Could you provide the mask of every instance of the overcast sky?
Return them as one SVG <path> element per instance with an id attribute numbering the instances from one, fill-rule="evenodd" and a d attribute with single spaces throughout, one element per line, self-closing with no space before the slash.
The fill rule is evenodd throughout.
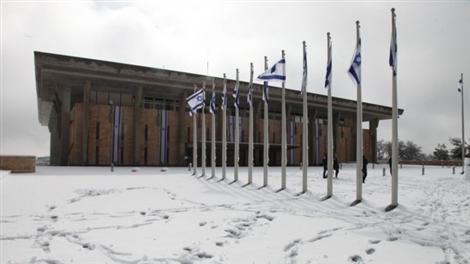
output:
<path id="1" fill-rule="evenodd" d="M 0 154 L 22 154 L 49 155 L 49 129 L 40 125 L 38 120 L 33 51 L 42 51 L 202 74 L 206 74 L 209 60 L 209 75 L 221 76 L 225 71 L 229 78 L 234 78 L 236 67 L 240 68 L 241 80 L 249 80 L 249 62 L 255 63 L 255 74 L 260 73 L 264 67 L 263 56 L 267 55 L 271 63 L 280 58 L 282 48 L 286 50 L 287 74 L 286 88 L 300 89 L 302 70 L 302 40 L 307 42 L 309 73 L 308 92 L 327 94 L 323 87 L 326 64 L 326 32 L 331 32 L 333 43 L 333 96 L 356 100 L 356 88 L 347 73 L 355 45 L 355 20 L 361 20 L 363 101 L 391 106 L 391 73 L 388 63 L 390 36 L 390 8 L 395 7 L 397 12 L 398 52 L 398 103 L 405 111 L 399 122 L 399 139 L 411 140 L 421 146 L 429 154 L 438 143 L 448 143 L 448 137 L 461 137 L 460 95 L 457 90 L 457 84 L 461 71 L 466 79 L 466 139 L 470 138 L 470 1 L 397 1 L 393 2 L 353 1 L 157 1 L 148 2 L 78 1 L 71 2 L 49 1 L 9 1 L 1 0 L 0 150 Z M 391 121 L 381 121 L 378 128 L 378 139 L 391 140 Z"/>

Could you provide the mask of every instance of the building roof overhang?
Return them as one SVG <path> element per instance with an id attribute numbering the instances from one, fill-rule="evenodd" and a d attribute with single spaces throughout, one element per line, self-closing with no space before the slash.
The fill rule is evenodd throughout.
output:
<path id="1" fill-rule="evenodd" d="M 62 87 L 66 86 L 77 91 L 82 91 L 86 81 L 90 81 L 94 87 L 111 87 L 115 90 L 128 91 L 135 88 L 142 87 L 146 93 L 158 98 L 174 100 L 180 99 L 183 94 L 190 94 L 193 90 L 195 85 L 201 86 L 202 82 L 206 82 L 208 88 L 214 78 L 217 93 L 222 93 L 223 78 L 169 70 L 84 58 L 48 53 L 35 51 L 34 54 L 39 120 L 42 125 L 48 124 L 52 103 L 57 96 L 57 91 Z M 386 106 L 363 102 L 363 121 L 375 119 L 381 120 L 391 119 L 392 109 Z M 333 97 L 333 110 L 352 114 L 356 112 L 356 101 L 337 97 Z M 327 96 L 314 93 L 308 93 L 308 106 L 318 108 L 320 113 L 326 113 Z M 302 101 L 298 90 L 286 89 L 286 103 L 292 106 L 294 112 L 301 112 Z M 270 111 L 280 111 L 281 105 L 281 88 L 270 86 Z M 261 100 L 262 84 L 254 84 L 254 100 Z M 234 79 L 227 79 L 227 88 L 229 95 L 235 83 Z M 240 86 L 244 94 L 249 83 L 241 81 Z M 403 113 L 404 109 L 399 109 L 399 116 Z"/>

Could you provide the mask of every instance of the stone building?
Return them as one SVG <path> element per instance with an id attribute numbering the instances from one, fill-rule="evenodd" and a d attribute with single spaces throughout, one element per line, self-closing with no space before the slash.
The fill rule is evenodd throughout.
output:
<path id="1" fill-rule="evenodd" d="M 191 161 L 192 149 L 192 119 L 188 114 L 185 98 L 192 93 L 195 85 L 200 86 L 204 80 L 209 92 L 211 88 L 212 77 L 169 70 L 39 52 L 34 52 L 39 121 L 43 125 L 48 127 L 51 134 L 50 153 L 50 165 L 109 165 L 113 159 L 114 164 L 124 166 L 138 165 L 173 166 L 186 165 L 186 158 Z M 355 129 L 356 101 L 333 97 L 334 146 L 340 162 L 355 161 Z M 327 96 L 308 93 L 309 121 L 309 164 L 319 164 L 326 150 L 326 136 Z M 286 89 L 288 165 L 299 165 L 301 160 L 302 102 L 299 91 Z M 280 165 L 281 157 L 281 88 L 270 87 L 269 119 L 270 166 Z M 391 119 L 391 108 L 363 102 L 363 121 L 369 123 L 369 129 L 363 130 L 365 156 L 372 161 L 376 161 L 377 128 L 380 120 Z M 254 84 L 254 161 L 256 166 L 262 166 L 263 144 L 263 102 L 261 98 L 262 85 Z M 240 119 L 240 165 L 246 165 L 248 156 L 248 105 L 246 101 L 248 82 L 241 82 Z M 228 153 L 227 157 L 229 165 L 233 164 L 234 114 L 232 92 L 235 80 L 227 80 L 228 99 L 227 124 Z M 217 125 L 216 133 L 217 147 L 217 157 L 221 157 L 221 125 Z M 223 80 L 215 77 L 216 90 L 219 107 Z M 210 120 L 213 115 L 206 113 L 206 138 L 210 139 Z M 198 144 L 201 144 L 201 123 L 198 119 Z M 222 117 L 219 109 L 215 116 L 217 124 L 221 124 Z M 210 150 L 208 139 L 207 155 L 209 164 Z"/>

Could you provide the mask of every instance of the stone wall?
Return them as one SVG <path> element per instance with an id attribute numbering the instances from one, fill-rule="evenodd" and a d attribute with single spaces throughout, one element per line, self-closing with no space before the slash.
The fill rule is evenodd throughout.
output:
<path id="1" fill-rule="evenodd" d="M 0 170 L 6 170 L 15 173 L 35 172 L 36 158 L 35 156 L 24 156 L 0 155 Z"/>

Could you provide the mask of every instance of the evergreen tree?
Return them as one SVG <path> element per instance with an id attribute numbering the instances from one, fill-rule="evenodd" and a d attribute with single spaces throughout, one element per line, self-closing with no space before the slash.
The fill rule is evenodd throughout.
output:
<path id="1" fill-rule="evenodd" d="M 433 155 L 435 159 L 440 160 L 449 160 L 449 151 L 446 146 L 445 144 L 438 144 L 438 145 L 434 150 Z"/>

